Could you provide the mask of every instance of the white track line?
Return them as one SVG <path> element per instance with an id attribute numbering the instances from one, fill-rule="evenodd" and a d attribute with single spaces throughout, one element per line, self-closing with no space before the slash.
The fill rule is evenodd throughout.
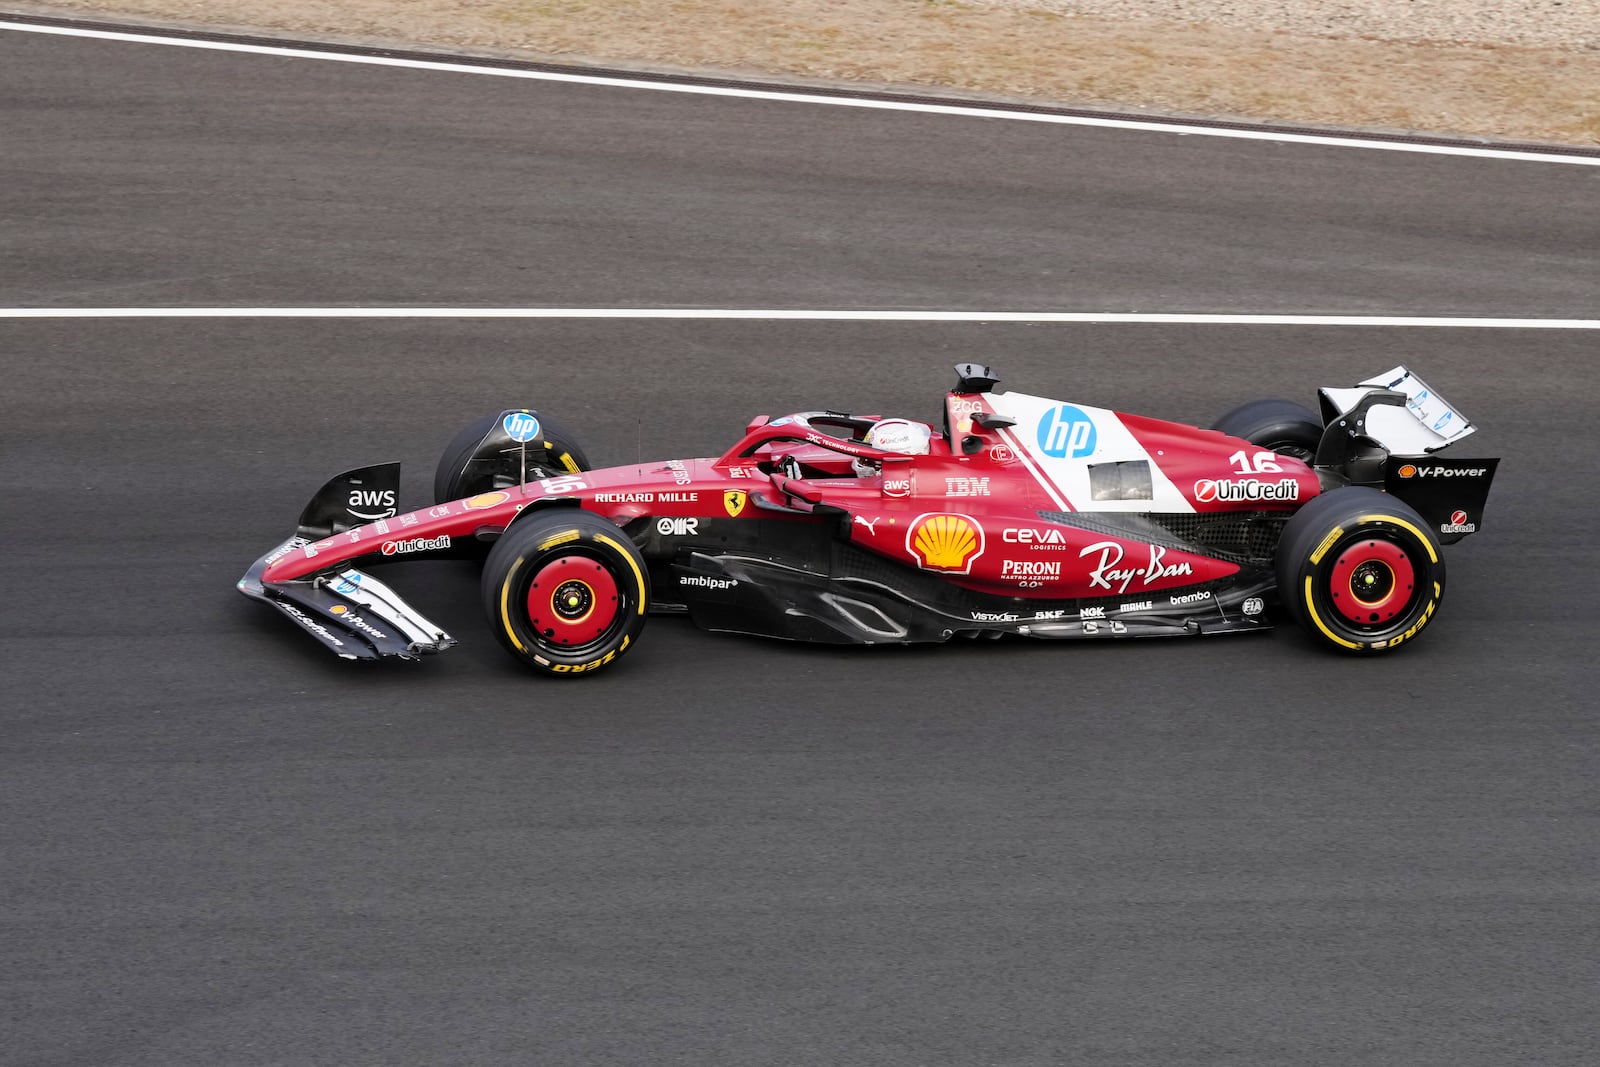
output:
<path id="1" fill-rule="evenodd" d="M 670 82 L 490 67 L 464 62 L 429 61 L 275 46 L 188 39 L 151 34 L 48 26 L 0 21 L 0 30 L 294 58 L 543 81 L 841 107 L 924 113 L 963 117 L 1263 141 L 1584 166 L 1600 166 L 1600 156 L 1579 156 L 1455 145 L 1427 145 L 1366 139 L 1359 137 L 1216 128 L 1173 121 L 1154 122 L 1036 113 L 998 108 L 979 108 L 820 95 L 803 92 L 719 87 Z"/>
<path id="2" fill-rule="evenodd" d="M 1394 316 L 1319 314 L 1203 314 L 1169 313 L 770 309 L 468 307 L 34 307 L 0 308 L 0 319 L 187 319 L 212 318 L 356 319 L 574 319 L 679 320 L 761 320 L 1022 323 L 1099 323 L 1209 325 L 1252 325 L 1587 330 L 1600 330 L 1600 319 Z"/>

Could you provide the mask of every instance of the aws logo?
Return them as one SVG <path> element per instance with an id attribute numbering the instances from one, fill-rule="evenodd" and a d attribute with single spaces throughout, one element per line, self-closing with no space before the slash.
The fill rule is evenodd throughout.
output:
<path id="1" fill-rule="evenodd" d="M 906 548 L 921 569 L 963 574 L 969 573 L 973 561 L 983 554 L 985 546 L 984 530 L 976 521 L 964 515 L 938 513 L 919 516 L 908 528 Z"/>
<path id="2" fill-rule="evenodd" d="M 346 510 L 348 514 L 355 518 L 368 521 L 373 521 L 394 516 L 397 511 L 396 493 L 393 489 L 375 490 L 352 488 L 349 494 Z"/>

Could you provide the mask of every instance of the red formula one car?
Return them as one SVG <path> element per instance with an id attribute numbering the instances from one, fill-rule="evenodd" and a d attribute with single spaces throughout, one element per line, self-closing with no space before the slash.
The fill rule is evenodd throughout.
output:
<path id="1" fill-rule="evenodd" d="M 593 468 L 570 434 L 534 410 L 509 410 L 468 425 L 449 445 L 436 470 L 434 505 L 400 513 L 398 462 L 349 471 L 330 480 L 305 508 L 295 535 L 258 560 L 238 583 L 345 658 L 416 657 L 454 643 L 365 568 L 396 559 L 483 557 L 482 598 L 491 627 L 509 653 L 543 673 L 576 675 L 611 665 L 634 645 L 650 612 L 684 612 L 706 630 L 835 643 L 906 643 L 1010 635 L 1052 639 L 1231 633 L 1266 629 L 1276 604 L 1322 645 L 1353 653 L 1387 652 L 1413 639 L 1436 615 L 1446 583 L 1442 546 L 1477 530 L 1498 459 L 1440 460 L 1434 453 L 1471 433 L 1474 427 L 1404 366 L 1353 387 L 1320 390 L 1320 414 L 1285 400 L 1260 400 L 1236 408 L 1209 430 L 1012 392 L 997 392 L 993 370 L 962 363 L 938 424 L 820 411 L 756 418 L 723 456 Z"/>

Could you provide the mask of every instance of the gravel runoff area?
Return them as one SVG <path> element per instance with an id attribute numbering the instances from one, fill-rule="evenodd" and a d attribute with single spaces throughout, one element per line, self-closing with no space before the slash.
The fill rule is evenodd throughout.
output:
<path id="1" fill-rule="evenodd" d="M 366 44 L 417 46 L 549 61 L 937 91 L 1170 115 L 1244 119 L 1600 146 L 1600 0 L 808 0 L 71 0 L 42 4 L 0 0 L 0 10 L 291 34 Z"/>

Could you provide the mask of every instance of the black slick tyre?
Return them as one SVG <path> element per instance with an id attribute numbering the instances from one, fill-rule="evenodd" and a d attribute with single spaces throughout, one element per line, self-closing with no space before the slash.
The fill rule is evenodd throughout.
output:
<path id="1" fill-rule="evenodd" d="M 434 483 L 434 501 L 441 503 L 519 484 L 523 456 L 520 449 L 494 449 L 480 453 L 479 446 L 500 420 L 501 415 L 488 415 L 473 421 L 461 429 L 446 446 L 436 467 Z M 543 478 L 590 469 L 590 462 L 572 432 L 540 414 L 540 438 L 527 446 L 527 474 L 529 478 Z"/>
<path id="2" fill-rule="evenodd" d="M 1325 429 L 1316 413 L 1303 405 L 1283 399 L 1262 399 L 1245 403 L 1231 410 L 1219 418 L 1212 428 L 1226 434 L 1246 440 L 1266 450 L 1309 462 L 1315 455 Z"/>
<path id="3" fill-rule="evenodd" d="M 1436 613 L 1444 593 L 1446 569 L 1439 543 L 1425 520 L 1401 500 L 1371 487 L 1340 487 L 1316 497 L 1288 521 L 1278 544 L 1276 564 L 1280 598 L 1291 616 L 1319 643 L 1336 650 L 1359 655 L 1387 652 L 1413 640 Z"/>
<path id="4" fill-rule="evenodd" d="M 643 558 L 627 536 L 608 520 L 569 506 L 540 511 L 514 522 L 494 544 L 482 572 L 483 605 L 496 638 L 510 654 L 540 672 L 561 676 L 591 673 L 612 664 L 632 647 L 644 626 L 650 598 L 649 581 Z"/>

